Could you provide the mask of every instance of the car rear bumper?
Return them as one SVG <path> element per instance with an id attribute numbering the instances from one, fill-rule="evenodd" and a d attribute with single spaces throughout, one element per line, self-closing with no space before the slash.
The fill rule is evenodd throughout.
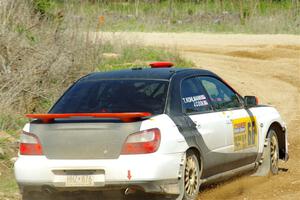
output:
<path id="1" fill-rule="evenodd" d="M 178 186 L 180 171 L 180 166 L 183 162 L 184 154 L 182 153 L 160 155 L 156 154 L 138 155 L 121 155 L 118 159 L 94 160 L 53 160 L 48 159 L 44 156 L 19 156 L 19 157 L 15 164 L 15 176 L 17 181 L 21 188 L 33 188 L 31 189 L 51 188 L 55 190 L 61 190 L 68 191 L 77 188 L 89 190 L 102 190 L 116 188 L 139 187 L 146 192 L 153 192 L 175 194 L 179 194 Z M 69 172 L 79 174 L 88 174 L 93 177 L 94 185 L 92 186 L 81 186 L 71 187 L 66 185 L 67 176 L 71 174 Z"/>

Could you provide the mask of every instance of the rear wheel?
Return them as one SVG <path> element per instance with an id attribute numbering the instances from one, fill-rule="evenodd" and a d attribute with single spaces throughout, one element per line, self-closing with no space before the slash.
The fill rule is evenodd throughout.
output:
<path id="1" fill-rule="evenodd" d="M 196 200 L 199 192 L 200 184 L 200 179 L 201 173 L 199 160 L 198 159 L 194 152 L 190 151 L 192 152 L 187 152 L 186 159 L 186 163 L 184 171 L 184 190 L 183 200 Z"/>

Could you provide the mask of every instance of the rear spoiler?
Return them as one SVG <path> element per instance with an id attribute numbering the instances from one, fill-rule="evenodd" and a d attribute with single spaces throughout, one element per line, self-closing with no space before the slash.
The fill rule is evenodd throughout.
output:
<path id="1" fill-rule="evenodd" d="M 151 113 L 145 112 L 129 112 L 127 113 L 75 113 L 55 114 L 26 114 L 25 116 L 28 118 L 34 119 L 38 119 L 42 121 L 44 123 L 48 123 L 52 122 L 56 119 L 70 118 L 73 117 L 87 117 L 100 118 L 115 119 L 119 119 L 124 122 L 133 122 L 138 120 L 144 117 L 148 117 L 152 115 Z"/>

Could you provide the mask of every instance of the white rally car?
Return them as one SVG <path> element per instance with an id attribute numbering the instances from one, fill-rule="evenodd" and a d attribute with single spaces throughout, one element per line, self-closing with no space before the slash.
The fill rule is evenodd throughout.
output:
<path id="1" fill-rule="evenodd" d="M 275 107 L 257 104 L 257 99 L 253 96 L 241 96 L 217 75 L 207 70 L 178 68 L 171 67 L 171 62 L 152 63 L 150 68 L 136 68 L 125 70 L 90 74 L 82 78 L 69 88 L 50 110 L 48 114 L 30 114 L 26 116 L 35 120 L 26 124 L 21 135 L 19 156 L 15 164 L 15 176 L 25 200 L 36 198 L 36 192 L 49 191 L 53 193 L 64 191 L 92 190 L 96 191 L 109 190 L 122 190 L 127 194 L 139 189 L 147 193 L 166 194 L 166 197 L 181 200 L 196 200 L 201 183 L 209 183 L 250 170 L 258 170 L 260 174 L 278 173 L 278 159 L 288 160 L 287 134 L 286 127 Z"/>

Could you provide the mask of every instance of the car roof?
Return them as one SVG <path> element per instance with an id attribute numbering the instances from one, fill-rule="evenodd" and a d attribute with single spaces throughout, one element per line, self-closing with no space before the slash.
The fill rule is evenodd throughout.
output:
<path id="1" fill-rule="evenodd" d="M 152 68 L 146 67 L 148 68 L 135 68 L 123 70 L 119 70 L 106 72 L 96 72 L 92 73 L 85 77 L 85 79 L 91 80 L 100 79 L 147 79 L 151 80 L 152 79 L 169 80 L 175 75 L 180 75 L 184 77 L 194 75 L 201 75 L 216 76 L 215 74 L 207 70 L 202 69 L 182 68 L 178 68 L 174 67 L 170 68 Z"/>

